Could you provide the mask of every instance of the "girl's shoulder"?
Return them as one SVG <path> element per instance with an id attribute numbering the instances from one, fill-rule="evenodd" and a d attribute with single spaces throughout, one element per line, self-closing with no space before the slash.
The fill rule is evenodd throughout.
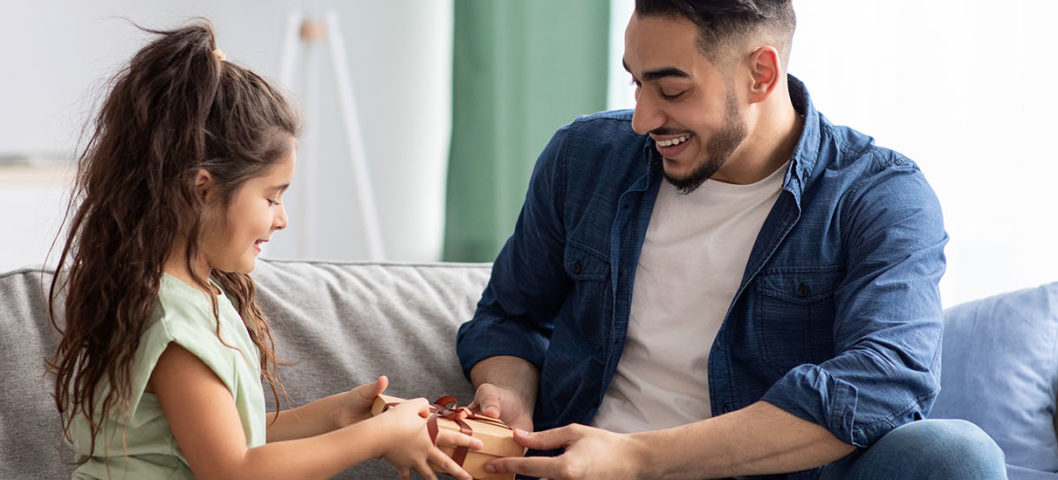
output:
<path id="1" fill-rule="evenodd" d="M 208 294 L 168 274 L 164 274 L 161 278 L 157 304 L 148 321 L 147 327 L 159 324 L 169 328 L 206 328 L 211 332 L 215 332 L 218 316 L 222 323 L 229 323 L 235 321 L 241 325 L 241 320 L 228 298 L 222 293 L 215 297 L 215 303 L 211 300 Z"/>
<path id="2" fill-rule="evenodd" d="M 257 365 L 257 351 L 234 307 L 224 294 L 216 295 L 216 316 L 213 304 L 207 294 L 165 273 L 161 279 L 157 303 L 144 326 L 138 353 L 143 360 L 142 365 L 150 371 L 169 344 L 177 344 L 187 350 L 216 372 L 225 383 L 231 383 L 234 372 L 230 371 L 234 358 L 248 355 L 247 363 L 252 366 Z"/>
<path id="3" fill-rule="evenodd" d="M 178 343 L 200 357 L 206 357 L 215 354 L 224 355 L 232 344 L 240 349 L 248 338 L 241 319 L 231 303 L 224 294 L 216 295 L 216 315 L 214 311 L 214 304 L 206 293 L 191 286 L 165 273 L 161 279 L 157 304 L 144 325 L 141 346 L 150 350 L 163 350 L 171 343 Z"/>

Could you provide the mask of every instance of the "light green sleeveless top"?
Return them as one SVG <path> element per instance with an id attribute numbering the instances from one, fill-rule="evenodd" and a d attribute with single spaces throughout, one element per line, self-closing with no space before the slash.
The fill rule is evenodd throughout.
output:
<path id="1" fill-rule="evenodd" d="M 259 354 L 234 306 L 223 293 L 217 296 L 222 341 L 218 337 L 211 303 L 207 294 L 167 274 L 162 274 L 158 303 L 145 325 L 140 344 L 134 356 L 131 384 L 130 413 L 113 410 L 103 421 L 94 452 L 90 451 L 89 423 L 83 416 L 74 417 L 71 427 L 72 447 L 77 461 L 89 459 L 74 472 L 73 479 L 172 479 L 193 478 L 186 460 L 178 448 L 156 396 L 144 390 L 160 356 L 170 343 L 178 344 L 202 360 L 225 384 L 232 393 L 249 447 L 263 445 L 266 439 L 266 422 L 264 398 L 259 365 Z"/>

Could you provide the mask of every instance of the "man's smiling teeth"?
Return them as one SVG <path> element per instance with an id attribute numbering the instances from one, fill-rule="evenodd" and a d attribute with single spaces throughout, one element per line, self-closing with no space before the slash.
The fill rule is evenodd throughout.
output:
<path id="1" fill-rule="evenodd" d="M 688 137 L 687 134 L 683 136 L 674 138 L 668 140 L 656 141 L 657 145 L 663 147 L 674 146 L 687 141 Z"/>

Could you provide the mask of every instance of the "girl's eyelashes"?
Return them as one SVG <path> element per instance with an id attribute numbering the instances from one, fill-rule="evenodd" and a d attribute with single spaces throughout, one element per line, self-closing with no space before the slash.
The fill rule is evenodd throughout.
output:
<path id="1" fill-rule="evenodd" d="M 266 198 L 267 202 L 268 202 L 269 206 L 276 206 L 281 204 L 279 200 L 278 199 Z"/>

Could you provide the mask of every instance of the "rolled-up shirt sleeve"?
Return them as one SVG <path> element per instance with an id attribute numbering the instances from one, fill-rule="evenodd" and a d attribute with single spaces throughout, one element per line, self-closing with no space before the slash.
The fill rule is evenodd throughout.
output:
<path id="1" fill-rule="evenodd" d="M 877 174 L 867 177 L 848 193 L 840 218 L 847 255 L 847 275 L 835 293 L 834 357 L 819 364 L 804 364 L 793 368 L 768 389 L 762 399 L 798 417 L 822 426 L 843 442 L 865 448 L 896 427 L 927 415 L 939 390 L 942 313 L 938 283 L 945 269 L 944 246 L 947 242 L 939 202 L 920 171 L 906 159 L 895 156 L 870 159 L 882 166 Z"/>
<path id="2" fill-rule="evenodd" d="M 457 351 L 465 376 L 480 361 L 492 356 L 505 355 L 522 357 L 540 368 L 548 347 L 554 316 L 568 292 L 571 283 L 563 268 L 562 258 L 565 235 L 562 216 L 565 193 L 565 178 L 564 165 L 565 143 L 570 125 L 558 130 L 538 159 L 532 174 L 527 194 L 513 232 L 494 261 L 491 276 L 472 319 L 460 326 L 457 338 Z"/>

